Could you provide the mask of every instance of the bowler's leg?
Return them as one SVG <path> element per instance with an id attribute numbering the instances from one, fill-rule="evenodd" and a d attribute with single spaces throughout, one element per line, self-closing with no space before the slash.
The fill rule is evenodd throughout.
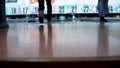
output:
<path id="1" fill-rule="evenodd" d="M 49 23 L 51 21 L 52 13 L 52 9 L 51 0 L 46 0 L 47 2 L 47 19 Z"/>
<path id="2" fill-rule="evenodd" d="M 44 0 L 38 0 L 39 6 L 39 22 L 42 23 L 44 22 Z"/>
<path id="3" fill-rule="evenodd" d="M 6 28 L 10 27 L 9 26 L 6 21 L 6 17 L 5 8 L 5 0 L 0 0 L 0 29 Z"/>

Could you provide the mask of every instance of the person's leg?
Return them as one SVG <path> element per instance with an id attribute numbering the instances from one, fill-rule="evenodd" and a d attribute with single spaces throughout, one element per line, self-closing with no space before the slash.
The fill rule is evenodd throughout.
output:
<path id="1" fill-rule="evenodd" d="M 105 16 L 108 12 L 108 0 L 98 0 L 98 10 L 100 18 L 100 22 L 106 22 L 108 21 L 104 18 Z"/>
<path id="2" fill-rule="evenodd" d="M 47 19 L 49 23 L 51 21 L 52 13 L 52 9 L 51 0 L 46 0 L 47 6 Z"/>
<path id="3" fill-rule="evenodd" d="M 44 0 L 38 0 L 39 6 L 39 22 L 42 23 L 44 22 Z"/>
<path id="4" fill-rule="evenodd" d="M 6 17 L 5 8 L 6 10 L 5 5 L 5 0 L 0 0 L 0 29 L 7 28 L 9 27 L 8 23 L 6 21 Z"/>

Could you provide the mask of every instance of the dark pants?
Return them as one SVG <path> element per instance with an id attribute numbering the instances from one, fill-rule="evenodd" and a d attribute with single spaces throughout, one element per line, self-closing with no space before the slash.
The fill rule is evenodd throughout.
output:
<path id="1" fill-rule="evenodd" d="M 5 6 L 5 0 L 0 0 L 0 29 L 7 28 L 9 27 L 7 23 L 6 24 L 6 19 Z"/>
<path id="2" fill-rule="evenodd" d="M 110 0 L 98 0 L 98 10 L 100 17 L 105 17 L 106 13 L 107 15 L 109 11 L 108 6 L 108 1 Z"/>
<path id="3" fill-rule="evenodd" d="M 0 23 L 6 22 L 6 18 L 5 9 L 5 0 L 0 0 Z"/>
<path id="4" fill-rule="evenodd" d="M 52 9 L 51 0 L 46 0 L 47 6 L 47 20 L 51 20 L 52 13 Z M 42 11 L 40 10 L 44 11 L 45 7 L 44 6 L 44 0 L 38 0 L 39 6 L 39 11 Z"/>

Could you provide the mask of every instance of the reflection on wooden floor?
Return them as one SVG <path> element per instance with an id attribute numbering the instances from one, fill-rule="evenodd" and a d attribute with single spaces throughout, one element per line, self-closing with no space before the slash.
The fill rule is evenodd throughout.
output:
<path id="1" fill-rule="evenodd" d="M 89 22 L 81 22 L 73 23 L 69 22 L 71 23 L 55 24 L 43 24 L 43 25 L 31 23 L 13 23 L 15 24 L 10 23 L 10 28 L 8 29 L 1 29 L 0 32 L 0 42 L 1 40 L 0 47 L 0 59 L 14 59 L 14 58 L 19 60 L 20 59 L 30 58 L 34 59 L 38 58 L 86 58 L 91 57 L 95 58 L 100 57 L 118 57 L 120 60 L 120 23 L 108 23 L 102 24 Z"/>

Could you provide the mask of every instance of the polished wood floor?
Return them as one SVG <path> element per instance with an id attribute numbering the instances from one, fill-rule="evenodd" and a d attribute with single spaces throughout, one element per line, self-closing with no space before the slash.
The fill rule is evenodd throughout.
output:
<path id="1" fill-rule="evenodd" d="M 118 22 L 110 22 L 102 24 L 101 24 L 98 22 L 83 22 L 77 21 L 75 22 L 64 22 L 48 24 L 29 23 L 9 23 L 10 27 L 9 29 L 0 29 L 0 60 L 4 60 L 21 61 L 47 61 L 45 60 L 52 61 L 76 61 L 89 61 L 98 60 L 102 61 L 107 60 L 120 60 L 120 23 Z"/>

